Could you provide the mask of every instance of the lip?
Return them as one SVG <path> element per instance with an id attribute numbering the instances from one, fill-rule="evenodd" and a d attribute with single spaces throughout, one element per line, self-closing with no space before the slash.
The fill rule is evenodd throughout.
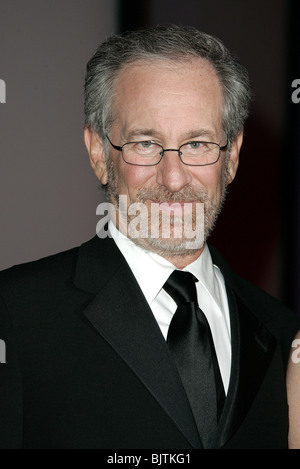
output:
<path id="1" fill-rule="evenodd" d="M 195 200 L 187 201 L 178 201 L 172 202 L 160 200 L 156 200 L 150 199 L 150 202 L 156 204 L 160 205 L 163 204 L 171 206 L 174 205 L 179 205 L 184 206 L 186 204 L 191 204 L 196 202 Z"/>
<path id="2" fill-rule="evenodd" d="M 181 201 L 176 202 L 160 201 L 154 200 L 150 200 L 150 203 L 153 204 L 158 205 L 160 210 L 168 212 L 171 212 L 175 214 L 178 213 L 182 213 L 185 207 L 192 205 L 195 201 L 185 201 L 179 202 Z"/>

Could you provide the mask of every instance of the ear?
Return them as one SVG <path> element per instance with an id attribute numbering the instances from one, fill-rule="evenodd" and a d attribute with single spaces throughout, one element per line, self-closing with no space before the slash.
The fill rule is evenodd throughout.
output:
<path id="1" fill-rule="evenodd" d="M 243 132 L 240 132 L 242 133 L 238 134 L 234 141 L 232 142 L 228 161 L 228 183 L 230 184 L 234 179 L 236 175 L 239 163 L 239 155 L 243 140 Z"/>
<path id="2" fill-rule="evenodd" d="M 107 176 L 106 161 L 104 149 L 102 140 L 96 132 L 92 130 L 86 125 L 84 128 L 84 141 L 89 155 L 90 161 L 91 166 L 97 177 L 103 185 L 106 185 L 108 180 Z"/>

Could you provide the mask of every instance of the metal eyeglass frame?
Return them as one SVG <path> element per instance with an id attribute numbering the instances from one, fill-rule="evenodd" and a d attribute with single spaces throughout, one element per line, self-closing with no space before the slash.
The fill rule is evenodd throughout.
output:
<path id="1" fill-rule="evenodd" d="M 228 144 L 228 139 L 226 145 L 222 146 L 214 142 L 202 142 L 205 143 L 210 143 L 218 146 L 219 148 L 219 153 L 218 157 L 215 161 L 211 163 L 201 164 L 193 164 L 185 163 L 181 158 L 182 152 L 179 150 L 186 144 L 182 144 L 178 149 L 164 149 L 161 145 L 156 143 L 156 145 L 160 147 L 162 150 L 160 154 L 161 154 L 159 161 L 153 164 L 144 164 L 130 163 L 126 161 L 123 155 L 123 147 L 128 144 L 136 143 L 140 143 L 137 141 L 127 142 L 120 146 L 114 145 L 111 141 L 107 134 L 106 137 L 113 148 L 121 152 L 122 154 L 123 161 L 127 164 L 138 166 L 153 166 L 158 165 L 161 161 L 163 157 L 165 152 L 169 151 L 173 151 L 177 152 L 179 157 L 181 161 L 184 165 L 193 166 L 206 166 L 214 164 L 219 160 L 221 152 L 227 150 Z M 201 143 L 201 141 L 198 142 Z"/>

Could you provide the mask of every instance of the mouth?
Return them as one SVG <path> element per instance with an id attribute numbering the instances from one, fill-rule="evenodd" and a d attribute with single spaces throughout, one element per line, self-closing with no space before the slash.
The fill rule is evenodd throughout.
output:
<path id="1" fill-rule="evenodd" d="M 151 206 L 153 205 L 158 209 L 164 212 L 171 213 L 175 215 L 184 213 L 182 212 L 189 207 L 193 206 L 193 204 L 197 202 L 193 200 L 191 201 L 181 201 L 173 202 L 160 200 L 156 200 L 150 199 L 150 202 Z"/>

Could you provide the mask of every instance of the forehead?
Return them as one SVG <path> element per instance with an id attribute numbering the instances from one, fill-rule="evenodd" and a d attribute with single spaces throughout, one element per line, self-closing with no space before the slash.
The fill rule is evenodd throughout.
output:
<path id="1" fill-rule="evenodd" d="M 115 81 L 114 88 L 113 110 L 115 120 L 120 124 L 127 126 L 143 120 L 145 126 L 149 125 L 153 126 L 153 119 L 157 125 L 183 125 L 188 119 L 189 125 L 194 125 L 200 120 L 207 125 L 214 125 L 216 120 L 220 124 L 223 98 L 219 79 L 212 65 L 204 59 L 193 58 L 179 61 L 174 61 L 163 59 L 157 59 L 146 62 L 141 60 L 127 65 L 120 71 Z"/>
<path id="2" fill-rule="evenodd" d="M 214 68 L 207 60 L 200 58 L 194 58 L 190 57 L 179 61 L 164 59 L 139 60 L 125 65 L 119 72 L 115 80 L 114 87 L 114 91 L 120 100 L 122 92 L 128 93 L 132 92 L 135 96 L 140 87 L 145 91 L 153 90 L 159 85 L 165 84 L 167 89 L 172 82 L 183 89 L 192 84 L 192 89 L 196 91 L 202 89 L 214 87 L 216 92 L 221 92 L 221 87 L 219 79 Z"/>

